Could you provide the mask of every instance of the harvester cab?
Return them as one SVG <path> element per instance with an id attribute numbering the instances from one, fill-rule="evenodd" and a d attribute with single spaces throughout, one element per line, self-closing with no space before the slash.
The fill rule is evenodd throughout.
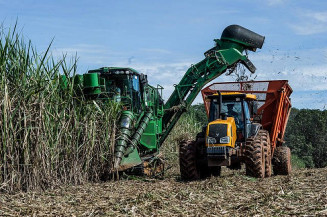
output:
<path id="1" fill-rule="evenodd" d="M 143 95 L 144 90 L 147 83 L 147 79 L 146 75 L 137 73 L 134 69 L 128 68 L 108 67 L 104 67 L 99 69 L 94 70 L 90 70 L 87 74 L 83 75 L 83 80 L 89 81 L 88 88 L 84 88 L 84 95 L 92 99 L 109 99 L 122 104 L 124 110 L 128 110 L 134 112 L 140 112 L 144 109 L 142 104 L 144 96 Z"/>

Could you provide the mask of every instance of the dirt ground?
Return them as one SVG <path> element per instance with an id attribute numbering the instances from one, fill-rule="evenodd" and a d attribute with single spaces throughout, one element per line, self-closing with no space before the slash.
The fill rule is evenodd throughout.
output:
<path id="1" fill-rule="evenodd" d="M 105 183 L 63 187 L 45 192 L 34 192 L 11 194 L 0 193 L 0 216 L 7 216 L 232 216 L 279 216 L 283 215 L 310 216 L 314 215 L 327 216 L 327 168 L 322 169 L 315 169 L 295 170 L 291 176 L 275 176 L 264 179 L 256 179 L 245 176 L 243 171 L 237 171 L 223 170 L 221 177 L 214 177 L 204 180 L 186 183 L 180 181 L 177 174 L 170 175 L 163 180 L 143 179 L 137 178 L 133 180 L 112 181 Z"/>

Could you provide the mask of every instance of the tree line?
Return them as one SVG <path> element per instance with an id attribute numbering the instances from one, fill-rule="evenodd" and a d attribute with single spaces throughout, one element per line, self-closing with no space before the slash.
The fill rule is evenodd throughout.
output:
<path id="1" fill-rule="evenodd" d="M 297 156 L 303 163 L 307 167 L 317 167 L 319 168 L 327 166 L 327 110 L 323 110 L 299 109 L 293 108 L 291 112 L 288 124 L 286 130 L 285 137 L 286 145 L 290 147 L 293 155 Z"/>

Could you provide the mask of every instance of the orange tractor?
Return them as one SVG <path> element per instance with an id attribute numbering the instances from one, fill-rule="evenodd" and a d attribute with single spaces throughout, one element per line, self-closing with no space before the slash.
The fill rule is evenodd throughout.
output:
<path id="1" fill-rule="evenodd" d="M 240 169 L 244 162 L 246 169 L 246 174 L 255 177 L 262 178 L 271 176 L 273 167 L 274 174 L 287 175 L 291 172 L 291 153 L 288 147 L 283 146 L 284 140 L 283 140 L 286 127 L 291 108 L 290 96 L 293 91 L 286 80 L 275 80 L 271 81 L 232 82 L 222 83 L 214 83 L 201 90 L 208 119 L 208 123 L 197 136 L 195 141 L 182 141 L 180 145 L 180 170 L 182 179 L 187 180 L 192 180 L 206 177 L 212 175 L 219 176 L 223 165 L 233 169 Z"/>

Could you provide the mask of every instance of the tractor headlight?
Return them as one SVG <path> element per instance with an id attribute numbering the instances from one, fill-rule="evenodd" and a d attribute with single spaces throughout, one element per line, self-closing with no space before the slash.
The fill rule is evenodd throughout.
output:
<path id="1" fill-rule="evenodd" d="M 208 135 L 207 140 L 207 144 L 216 144 L 217 142 L 215 138 L 213 137 L 209 137 Z"/>
<path id="2" fill-rule="evenodd" d="M 225 144 L 230 143 L 230 137 L 229 136 L 225 136 L 225 137 L 220 138 L 220 142 L 221 144 Z"/>

